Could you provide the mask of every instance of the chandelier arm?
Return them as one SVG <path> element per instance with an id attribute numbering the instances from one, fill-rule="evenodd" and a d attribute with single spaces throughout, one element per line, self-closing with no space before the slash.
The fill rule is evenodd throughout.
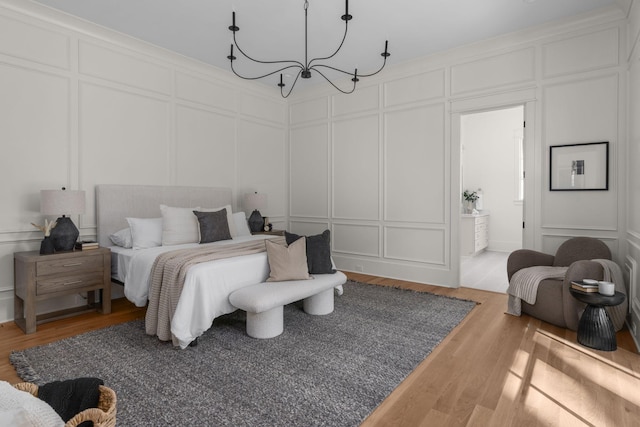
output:
<path id="1" fill-rule="evenodd" d="M 318 61 L 330 59 L 336 55 L 339 52 L 343 45 L 346 39 L 348 30 L 348 20 L 345 20 L 345 29 L 342 40 L 337 48 L 330 56 L 313 58 L 307 63 L 307 67 L 311 69 L 313 61 Z"/>
<path id="2" fill-rule="evenodd" d="M 291 87 L 287 94 L 285 96 L 284 93 L 283 86 L 280 87 L 281 91 L 281 96 L 284 98 L 288 98 L 289 96 L 292 92 L 303 70 L 301 68 L 293 82 Z"/>
<path id="3" fill-rule="evenodd" d="M 293 60 L 266 61 L 260 60 L 253 58 L 245 53 L 239 45 L 236 39 L 235 32 L 234 30 L 233 35 L 233 40 L 234 44 L 237 49 L 243 56 L 252 61 L 258 63 L 267 64 L 290 63 L 299 65 L 300 67 L 304 67 L 304 64 L 299 61 Z"/>
<path id="4" fill-rule="evenodd" d="M 333 70 L 348 75 L 353 76 L 353 72 L 343 70 L 338 68 L 323 64 L 317 64 L 310 67 L 310 70 L 318 71 L 316 72 L 320 73 L 319 69 L 317 68 L 321 67 Z M 360 73 L 359 75 L 358 73 L 358 77 L 361 77 Z"/>
<path id="5" fill-rule="evenodd" d="M 372 73 L 368 74 L 359 74 L 358 77 L 370 77 L 379 73 L 384 68 L 386 64 L 387 58 L 385 57 L 382 65 L 378 70 Z"/>
<path id="6" fill-rule="evenodd" d="M 297 64 L 287 66 L 276 70 L 260 76 L 252 77 L 247 77 L 240 74 L 236 71 L 233 65 L 233 61 L 231 61 L 231 69 L 234 74 L 239 77 L 246 80 L 256 80 L 273 75 L 274 74 L 278 73 L 291 68 L 299 68 L 301 71 L 303 67 Z"/>
<path id="7" fill-rule="evenodd" d="M 346 91 L 342 89 L 337 86 L 327 77 L 319 70 L 316 67 L 315 71 L 325 79 L 328 83 L 332 85 L 335 89 L 344 94 L 350 94 L 354 92 L 356 87 L 356 81 L 353 82 L 353 87 L 350 91 Z M 329 67 L 327 68 L 331 68 L 333 67 Z M 339 70 L 337 71 L 341 71 L 343 70 Z"/>

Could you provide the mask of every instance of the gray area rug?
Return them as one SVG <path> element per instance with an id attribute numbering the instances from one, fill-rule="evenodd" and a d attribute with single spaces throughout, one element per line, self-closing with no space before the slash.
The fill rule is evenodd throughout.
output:
<path id="1" fill-rule="evenodd" d="M 475 302 L 349 281 L 344 287 L 344 295 L 335 298 L 335 312 L 326 316 L 311 316 L 304 313 L 299 303 L 284 307 L 285 329 L 283 335 L 267 340 L 252 339 L 245 334 L 245 315 L 241 311 L 216 319 L 212 328 L 200 337 L 198 346 L 180 350 L 145 334 L 142 320 L 113 326 L 11 354 L 11 360 L 21 378 L 40 385 L 52 381 L 86 376 L 99 377 L 118 394 L 117 419 L 120 426 L 163 426 L 184 425 L 229 426 L 358 426 L 473 308 Z"/>

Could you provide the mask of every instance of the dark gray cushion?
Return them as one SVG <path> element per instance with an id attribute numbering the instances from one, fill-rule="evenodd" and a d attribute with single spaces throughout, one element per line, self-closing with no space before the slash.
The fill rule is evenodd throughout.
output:
<path id="1" fill-rule="evenodd" d="M 197 218 L 199 223 L 200 243 L 208 243 L 223 240 L 228 240 L 232 238 L 230 232 L 227 217 L 227 210 L 225 208 L 214 212 L 207 212 L 193 211 Z"/>
<path id="2" fill-rule="evenodd" d="M 308 268 L 310 274 L 332 274 L 336 272 L 333 268 L 331 259 L 330 242 L 330 230 L 325 230 L 322 234 L 311 236 L 306 236 L 306 251 Z M 288 245 L 305 236 L 289 233 L 285 231 L 285 238 Z"/>

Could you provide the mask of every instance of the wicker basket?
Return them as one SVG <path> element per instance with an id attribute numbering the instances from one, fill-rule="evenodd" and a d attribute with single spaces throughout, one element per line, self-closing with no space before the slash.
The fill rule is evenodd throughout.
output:
<path id="1" fill-rule="evenodd" d="M 97 408 L 89 408 L 77 414 L 65 423 L 65 427 L 75 427 L 86 421 L 92 421 L 95 427 L 116 427 L 116 406 L 117 400 L 115 392 L 107 386 L 99 385 L 100 395 Z M 13 384 L 16 389 L 28 392 L 34 396 L 38 397 L 38 386 L 33 383 L 23 383 Z"/>

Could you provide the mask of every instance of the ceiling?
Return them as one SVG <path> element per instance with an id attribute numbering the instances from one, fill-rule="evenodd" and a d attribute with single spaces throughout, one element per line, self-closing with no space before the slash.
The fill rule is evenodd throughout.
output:
<path id="1" fill-rule="evenodd" d="M 304 0 L 32 0 L 217 67 L 229 70 L 228 56 L 233 33 L 229 29 L 232 11 L 236 10 L 237 40 L 244 51 L 255 58 L 265 60 L 304 60 Z M 353 16 L 343 48 L 328 64 L 351 71 L 358 67 L 359 74 L 374 71 L 381 65 L 385 39 L 390 41 L 388 66 L 488 38 L 615 5 L 619 0 L 350 0 L 349 13 Z M 344 0 L 308 0 L 309 58 L 330 55 L 340 43 L 344 30 Z M 242 60 L 236 50 L 236 70 L 247 75 L 263 74 L 274 69 L 254 65 Z M 260 81 L 275 85 L 280 77 L 276 75 Z M 307 85 L 324 81 L 317 76 L 303 82 Z"/>

